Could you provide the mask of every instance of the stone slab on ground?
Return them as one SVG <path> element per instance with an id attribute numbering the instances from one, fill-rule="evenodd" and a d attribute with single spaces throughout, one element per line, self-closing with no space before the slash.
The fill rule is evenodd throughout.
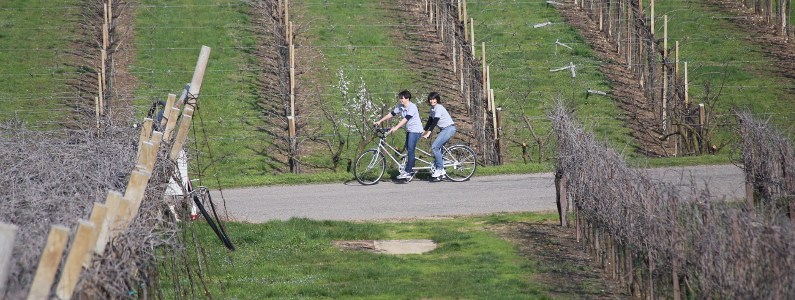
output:
<path id="1" fill-rule="evenodd" d="M 432 240 L 422 239 L 414 239 L 410 240 L 372 240 L 350 241 L 333 241 L 331 245 L 351 251 L 368 251 L 377 253 L 392 254 L 421 254 L 432 250 L 438 247 L 438 244 Z"/>

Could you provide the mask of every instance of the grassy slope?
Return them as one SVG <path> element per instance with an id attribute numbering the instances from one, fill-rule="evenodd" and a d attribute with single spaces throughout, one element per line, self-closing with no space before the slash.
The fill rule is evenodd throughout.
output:
<path id="1" fill-rule="evenodd" d="M 655 10 L 659 17 L 657 24 L 659 35 L 662 31 L 662 16 L 667 15 L 669 19 L 668 25 L 669 45 L 676 41 L 680 41 L 680 60 L 689 62 L 690 97 L 694 102 L 703 103 L 706 96 L 705 85 L 722 85 L 726 86 L 720 94 L 719 113 L 729 113 L 731 108 L 747 108 L 758 113 L 783 113 L 787 115 L 775 115 L 774 119 L 780 121 L 784 118 L 789 118 L 790 112 L 795 111 L 795 97 L 790 93 L 792 80 L 778 76 L 774 71 L 777 66 L 765 49 L 759 46 L 760 39 L 749 39 L 749 33 L 740 31 L 730 18 L 737 14 L 725 14 L 700 2 L 663 1 L 656 4 Z M 712 98 L 717 94 L 717 88 L 713 87 Z"/>
<path id="2" fill-rule="evenodd" d="M 156 100 L 164 100 L 168 93 L 179 95 L 185 84 L 191 81 L 195 65 L 202 45 L 212 48 L 199 99 L 199 109 L 195 115 L 191 139 L 200 141 L 187 146 L 203 153 L 191 161 L 195 164 L 193 178 L 203 177 L 211 180 L 207 184 L 214 183 L 215 177 L 224 178 L 260 172 L 269 160 L 259 148 L 262 141 L 256 131 L 256 112 L 252 111 L 256 100 L 248 91 L 251 72 L 245 70 L 250 66 L 244 56 L 245 46 L 250 46 L 250 33 L 244 28 L 251 25 L 248 20 L 247 7 L 235 0 L 217 1 L 141 1 L 136 12 L 138 59 L 131 72 L 137 72 L 143 83 L 136 97 L 138 105 L 147 105 Z M 209 162 L 221 159 L 214 164 Z"/>
<path id="3" fill-rule="evenodd" d="M 202 93 L 202 105 L 196 127 L 196 138 L 210 137 L 211 148 L 192 144 L 219 161 L 213 167 L 197 169 L 201 176 L 216 175 L 228 186 L 275 184 L 292 182 L 350 180 L 350 174 L 322 175 L 318 178 L 288 175 L 275 178 L 272 173 L 285 169 L 268 157 L 267 138 L 257 131 L 256 110 L 247 71 L 238 71 L 253 65 L 243 56 L 253 37 L 240 25 L 249 26 L 247 9 L 235 0 L 220 1 L 143 1 L 136 12 L 139 56 L 131 71 L 141 77 L 143 83 L 137 93 L 137 105 L 144 107 L 154 100 L 165 99 L 167 93 L 178 93 L 189 80 L 201 45 L 213 47 Z M 570 99 L 599 134 L 620 146 L 631 144 L 613 119 L 604 117 L 616 111 L 607 99 L 584 98 L 584 88 L 609 89 L 609 85 L 595 70 L 599 63 L 577 33 L 561 23 L 554 9 L 542 3 L 513 3 L 492 1 L 469 3 L 469 15 L 476 20 L 476 39 L 487 43 L 497 104 L 505 110 L 510 153 L 515 162 L 519 156 L 518 142 L 529 142 L 528 134 L 517 117 L 522 106 L 526 107 L 529 116 L 539 118 L 552 99 L 558 97 Z M 0 13 L 4 15 L 1 37 L 0 95 L 4 119 L 15 111 L 34 112 L 27 119 L 38 122 L 57 114 L 64 108 L 56 99 L 66 78 L 83 69 L 64 63 L 64 52 L 45 49 L 69 49 L 69 39 L 75 23 L 70 12 L 78 3 L 71 1 L 42 2 L 4 1 Z M 702 16 L 720 16 L 695 2 L 657 2 L 657 15 L 667 13 L 671 18 L 668 31 L 672 39 L 681 41 L 682 60 L 690 60 L 691 98 L 698 102 L 703 96 L 703 85 L 709 77 L 714 82 L 722 81 L 725 71 L 731 71 L 723 93 L 725 107 L 751 106 L 758 112 L 791 112 L 793 107 L 792 96 L 780 87 L 790 81 L 771 76 L 770 63 L 751 63 L 770 59 L 749 39 L 725 39 L 746 36 L 726 21 Z M 335 71 L 343 67 L 351 79 L 364 78 L 373 94 L 389 103 L 393 94 L 403 87 L 420 86 L 411 70 L 398 70 L 404 65 L 398 57 L 404 56 L 407 50 L 394 47 L 394 28 L 357 26 L 371 24 L 394 24 L 394 13 L 381 4 L 358 2 L 342 5 L 338 2 L 309 2 L 305 10 L 313 28 L 301 33 L 318 46 L 323 46 L 325 74 L 317 75 L 321 93 L 332 100 L 337 99 Z M 571 61 L 579 66 L 577 79 L 566 72 L 550 73 L 550 69 L 563 66 Z M 573 50 L 553 46 L 556 39 L 571 46 Z M 545 120 L 535 119 L 534 124 L 540 128 L 548 127 Z M 555 24 L 540 28 L 531 26 L 548 20 Z M 209 165 L 209 155 L 201 156 L 203 166 Z"/>
<path id="4" fill-rule="evenodd" d="M 565 24 L 554 6 L 539 2 L 478 1 L 468 4 L 469 16 L 474 18 L 476 46 L 485 41 L 487 61 L 491 66 L 492 87 L 495 91 L 495 104 L 501 107 L 506 116 L 504 120 L 507 136 L 516 135 L 508 144 L 512 161 L 521 161 L 521 142 L 533 146 L 532 138 L 522 120 L 522 107 L 526 111 L 525 115 L 533 120 L 532 124 L 541 136 L 545 135 L 551 125 L 544 118 L 546 111 L 556 99 L 564 100 L 577 110 L 585 125 L 593 125 L 592 129 L 600 136 L 621 147 L 632 143 L 628 136 L 628 131 L 614 118 L 620 114 L 616 104 L 607 97 L 594 96 L 586 98 L 586 90 L 591 89 L 606 91 L 610 89 L 610 84 L 597 69 L 601 63 L 576 29 Z M 568 70 L 553 72 L 549 71 L 567 66 L 571 63 L 576 64 L 576 78 Z M 552 25 L 536 28 L 533 25 L 552 21 Z M 556 40 L 573 48 L 569 49 L 556 45 Z M 478 46 L 475 53 L 480 57 L 482 51 Z"/>
<path id="5" fill-rule="evenodd" d="M 23 119 L 43 128 L 50 128 L 44 125 L 46 121 L 57 121 L 62 114 L 68 114 L 71 110 L 64 104 L 65 100 L 59 99 L 63 92 L 65 80 L 74 77 L 75 73 L 86 70 L 66 63 L 69 59 L 64 53 L 71 48 L 70 42 L 76 31 L 75 15 L 80 1 L 47 1 L 39 0 L 33 1 L 9 0 L 0 2 L 0 114 L 0 120 L 5 120 L 17 114 Z"/>

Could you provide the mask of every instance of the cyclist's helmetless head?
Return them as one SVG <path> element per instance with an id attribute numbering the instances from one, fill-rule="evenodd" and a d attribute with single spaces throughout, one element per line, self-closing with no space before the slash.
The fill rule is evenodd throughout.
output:
<path id="1" fill-rule="evenodd" d="M 439 103 L 441 103 L 441 97 L 439 93 L 437 92 L 430 92 L 428 96 L 428 103 L 433 106 Z"/>
<path id="2" fill-rule="evenodd" d="M 405 89 L 398 94 L 398 98 L 401 104 L 407 107 L 411 99 L 411 93 Z"/>

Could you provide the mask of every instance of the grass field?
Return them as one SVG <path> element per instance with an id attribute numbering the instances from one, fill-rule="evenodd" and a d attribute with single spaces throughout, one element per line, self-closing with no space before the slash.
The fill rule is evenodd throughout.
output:
<path id="1" fill-rule="evenodd" d="M 439 220 L 421 220 L 398 222 L 374 222 L 360 223 L 295 219 L 257 224 L 228 223 L 228 231 L 238 250 L 228 253 L 203 223 L 195 227 L 207 261 L 215 262 L 210 268 L 208 279 L 210 292 L 217 298 L 230 299 L 296 298 L 313 299 L 549 299 L 546 292 L 549 288 L 533 280 L 537 276 L 542 276 L 548 266 L 530 257 L 519 256 L 516 245 L 502 239 L 493 229 L 519 222 L 532 222 L 556 219 L 555 215 L 533 214 L 513 214 Z M 361 251 L 344 251 L 331 245 L 333 241 L 374 240 L 381 239 L 432 239 L 439 244 L 439 248 L 423 254 L 390 255 Z"/>
<path id="2" fill-rule="evenodd" d="M 60 119 L 74 113 L 66 104 L 76 96 L 65 90 L 65 83 L 87 69 L 71 63 L 72 59 L 67 55 L 76 32 L 80 1 L 31 1 L 11 0 L 0 2 L 0 70 L 0 120 L 6 120 L 15 116 L 27 121 L 33 126 L 45 129 L 58 128 L 57 124 Z"/>

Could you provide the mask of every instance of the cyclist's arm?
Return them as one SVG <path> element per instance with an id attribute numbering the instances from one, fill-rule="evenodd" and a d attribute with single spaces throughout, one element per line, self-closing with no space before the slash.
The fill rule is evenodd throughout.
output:
<path id="1" fill-rule="evenodd" d="M 375 122 L 375 124 L 380 126 L 382 122 L 386 121 L 386 120 L 390 119 L 395 115 L 397 115 L 393 112 L 389 113 L 380 119 L 379 121 Z"/>
<path id="2" fill-rule="evenodd" d="M 391 128 L 389 132 L 391 133 L 396 131 L 408 122 L 408 120 L 407 118 L 403 118 L 395 127 Z"/>
<path id="3" fill-rule="evenodd" d="M 424 138 L 428 138 L 430 135 L 433 129 L 437 124 L 440 118 L 436 117 L 431 117 L 429 116 L 425 126 L 424 129 L 425 133 L 423 135 Z"/>

